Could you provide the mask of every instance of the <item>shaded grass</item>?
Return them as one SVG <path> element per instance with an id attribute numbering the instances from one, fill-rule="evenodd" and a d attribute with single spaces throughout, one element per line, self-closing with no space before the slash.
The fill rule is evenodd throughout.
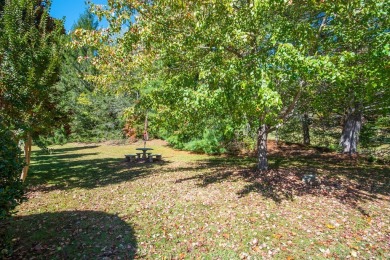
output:
<path id="1" fill-rule="evenodd" d="M 117 216 L 96 211 L 78 211 L 67 211 L 49 212 L 16 217 L 11 224 L 14 228 L 13 232 L 14 236 L 14 256 L 22 258 L 32 258 L 36 257 L 41 258 L 45 257 L 62 259 L 73 258 L 84 259 L 109 257 L 119 255 L 121 255 L 128 259 L 133 258 L 136 252 L 137 244 L 132 226 L 122 220 Z"/>
<path id="2" fill-rule="evenodd" d="M 110 150 L 111 146 L 97 145 L 85 145 L 81 144 L 74 147 L 65 146 L 60 148 L 56 147 L 52 148 L 51 155 L 39 150 L 34 151 L 32 155 L 34 159 L 27 184 L 33 189 L 52 190 L 82 188 L 91 189 L 99 187 L 132 180 L 151 173 L 153 168 L 158 168 L 168 161 L 168 159 L 162 162 L 158 162 L 153 164 L 145 163 L 141 163 L 134 165 L 130 165 L 124 162 L 124 154 L 128 153 L 125 146 L 116 146 L 120 151 Z M 130 151 L 131 148 L 127 147 Z"/>
<path id="3" fill-rule="evenodd" d="M 389 167 L 385 165 L 370 165 L 329 153 L 321 153 L 312 149 L 286 146 L 273 149 L 270 158 L 271 170 L 263 173 L 254 171 L 255 158 L 214 157 L 173 150 L 160 141 L 152 141 L 149 145 L 163 155 L 164 161 L 160 163 L 128 163 L 124 161 L 124 154 L 133 153 L 140 143 L 130 146 L 120 146 L 69 144 L 62 147 L 54 147 L 52 155 L 45 155 L 35 150 L 29 178 L 29 200 L 18 208 L 19 212 L 8 230 L 14 240 L 14 253 L 11 258 L 24 258 L 29 255 L 38 257 L 63 258 L 131 258 L 136 257 L 150 259 L 161 258 L 184 259 L 204 258 L 208 259 L 271 258 L 283 259 L 288 257 L 301 258 L 345 258 L 349 256 L 389 258 L 388 242 L 390 221 L 388 217 L 389 211 Z M 301 180 L 303 174 L 315 172 L 320 182 L 309 186 Z"/>

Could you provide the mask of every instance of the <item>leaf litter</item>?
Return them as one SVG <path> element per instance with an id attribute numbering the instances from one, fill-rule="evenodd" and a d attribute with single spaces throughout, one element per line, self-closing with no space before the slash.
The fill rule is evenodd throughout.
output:
<path id="1" fill-rule="evenodd" d="M 370 166 L 363 162 L 357 163 L 329 153 L 323 154 L 305 150 L 301 155 L 297 149 L 292 157 L 287 147 L 271 150 L 271 170 L 262 173 L 251 170 L 256 160 L 206 156 L 173 150 L 158 140 L 150 145 L 169 157 L 159 164 L 132 165 L 119 159 L 107 168 L 101 163 L 95 172 L 102 181 L 94 182 L 80 171 L 91 168 L 94 163 L 115 155 L 120 159 L 129 147 L 104 145 L 82 148 L 68 144 L 64 148 L 76 148 L 70 152 L 56 153 L 49 156 L 53 163 L 40 171 L 45 162 L 35 159 L 31 178 L 35 180 L 46 171 L 61 171 L 65 178 L 70 176 L 79 178 L 78 182 L 63 184 L 62 179 L 50 176 L 39 184 L 32 181 L 29 187 L 29 200 L 18 208 L 18 212 L 11 225 L 14 253 L 10 258 L 57 256 L 61 258 L 76 258 L 127 259 L 131 258 L 160 259 L 195 259 L 200 258 L 229 259 L 300 259 L 309 255 L 315 258 L 389 258 L 390 220 L 388 180 L 389 166 Z M 68 176 L 57 156 L 67 157 L 84 166 Z M 308 184 L 302 181 L 302 176 L 308 172 L 317 174 L 316 182 Z M 272 168 L 272 162 L 281 159 L 287 161 Z M 81 162 L 75 154 L 89 154 Z M 380 172 L 376 178 L 374 172 Z"/>

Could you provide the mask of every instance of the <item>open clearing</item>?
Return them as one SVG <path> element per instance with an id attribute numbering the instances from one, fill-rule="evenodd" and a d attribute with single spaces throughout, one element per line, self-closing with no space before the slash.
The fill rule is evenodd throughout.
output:
<path id="1" fill-rule="evenodd" d="M 327 153 L 292 145 L 275 146 L 271 144 L 270 171 L 260 174 L 253 170 L 256 163 L 255 158 L 208 156 L 173 150 L 162 141 L 154 140 L 147 144 L 163 155 L 163 161 L 154 163 L 129 163 L 124 160 L 124 154 L 132 153 L 143 144 L 139 143 L 131 145 L 73 144 L 52 147 L 52 154 L 45 154 L 38 150 L 34 150 L 31 171 L 27 179 L 29 187 L 28 200 L 18 207 L 18 212 L 9 226 L 9 237 L 13 242 L 14 258 L 103 259 L 130 259 L 135 258 L 158 259 L 245 259 L 250 257 L 254 259 L 350 258 L 370 258 L 389 259 L 390 237 L 390 166 L 369 164 L 362 160 L 345 158 L 334 153 Z M 301 180 L 304 175 L 313 173 L 317 176 L 315 184 L 307 184 Z"/>

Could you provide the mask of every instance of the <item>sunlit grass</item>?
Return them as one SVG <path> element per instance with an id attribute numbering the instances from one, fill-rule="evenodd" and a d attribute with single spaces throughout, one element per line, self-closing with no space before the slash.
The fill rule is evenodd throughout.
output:
<path id="1" fill-rule="evenodd" d="M 134 153 L 143 143 L 124 146 L 73 144 L 52 147 L 52 154 L 44 154 L 35 148 L 31 170 L 28 178 L 29 200 L 19 207 L 19 211 L 11 226 L 14 248 L 14 256 L 22 257 L 81 258 L 107 258 L 185 259 L 204 258 L 208 259 L 271 258 L 285 259 L 290 258 L 344 258 L 349 256 L 389 258 L 387 235 L 389 231 L 389 167 L 382 165 L 357 164 L 347 160 L 331 161 L 324 154 L 309 158 L 305 155 L 271 154 L 270 162 L 272 170 L 282 179 L 264 178 L 253 170 L 257 161 L 253 158 L 199 155 L 172 149 L 163 142 L 156 140 L 147 144 L 156 153 L 162 154 L 164 161 L 152 163 L 129 163 L 124 160 L 124 154 Z M 304 186 L 300 180 L 300 175 L 314 170 L 323 182 L 317 186 Z M 371 188 L 367 189 L 364 183 L 369 183 Z"/>

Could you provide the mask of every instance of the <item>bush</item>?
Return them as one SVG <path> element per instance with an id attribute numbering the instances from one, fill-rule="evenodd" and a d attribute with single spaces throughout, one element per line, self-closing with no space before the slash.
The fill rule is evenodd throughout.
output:
<path id="1" fill-rule="evenodd" d="M 181 137 L 178 135 L 172 135 L 168 137 L 167 136 L 166 140 L 171 146 L 177 149 L 182 149 L 184 148 L 184 144 Z"/>
<path id="2" fill-rule="evenodd" d="M 19 204 L 25 199 L 24 194 L 24 187 L 23 183 L 20 179 L 20 175 L 23 167 L 23 163 L 20 154 L 21 151 L 13 139 L 12 133 L 6 129 L 2 129 L 0 124 L 0 220 L 3 220 L 10 216 L 10 215 L 18 204 Z"/>
<path id="3" fill-rule="evenodd" d="M 218 154 L 225 153 L 226 151 L 222 144 L 222 139 L 223 139 L 222 135 L 217 132 L 218 131 L 214 131 L 207 129 L 206 129 L 203 134 L 202 138 L 193 140 L 189 142 L 184 145 L 184 149 L 190 151 L 203 153 L 210 154 Z"/>

